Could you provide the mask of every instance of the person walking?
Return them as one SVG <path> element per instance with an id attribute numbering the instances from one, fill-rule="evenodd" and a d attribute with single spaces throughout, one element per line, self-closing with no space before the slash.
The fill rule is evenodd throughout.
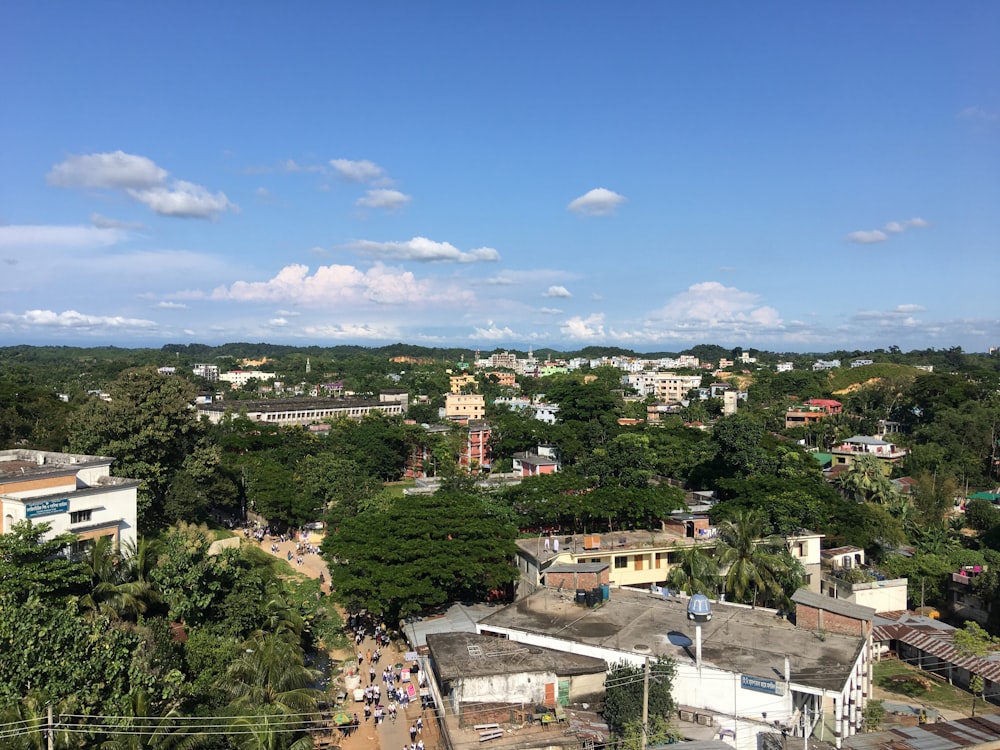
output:
<path id="1" fill-rule="evenodd" d="M 411 743 L 414 743 L 416 739 L 416 735 L 417 731 L 415 725 L 411 724 L 409 731 L 410 736 L 411 740 Z"/>

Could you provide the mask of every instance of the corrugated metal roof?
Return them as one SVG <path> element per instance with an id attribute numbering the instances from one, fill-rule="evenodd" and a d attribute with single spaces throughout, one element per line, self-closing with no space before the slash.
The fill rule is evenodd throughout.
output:
<path id="1" fill-rule="evenodd" d="M 977 746 L 1000 741 L 1000 714 L 990 714 L 977 717 L 910 727 L 898 727 L 882 732 L 855 735 L 844 740 L 844 745 L 853 750 L 953 750 L 957 748 L 972 748 Z"/>
<path id="2" fill-rule="evenodd" d="M 995 653 L 985 658 L 961 654 L 953 643 L 954 629 L 946 630 L 917 627 L 905 624 L 879 625 L 873 628 L 873 639 L 877 641 L 897 640 L 956 666 L 961 667 L 979 675 L 985 679 L 995 683 L 1000 682 L 1000 654 Z"/>

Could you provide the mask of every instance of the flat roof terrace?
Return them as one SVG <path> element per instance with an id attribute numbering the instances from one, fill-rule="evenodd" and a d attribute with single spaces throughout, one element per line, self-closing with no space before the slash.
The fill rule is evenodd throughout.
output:
<path id="1" fill-rule="evenodd" d="M 575 604 L 569 594 L 550 589 L 541 589 L 530 596 L 484 618 L 479 624 L 480 629 L 503 628 L 580 643 L 602 649 L 672 658 L 680 663 L 694 664 L 695 625 L 687 619 L 687 599 L 616 589 L 608 602 L 598 608 L 587 608 Z M 712 620 L 702 625 L 702 664 L 727 671 L 783 681 L 786 655 L 790 660 L 791 681 L 802 686 L 840 691 L 847 680 L 865 641 L 859 637 L 826 634 L 822 640 L 813 632 L 796 628 L 772 610 L 713 602 Z"/>

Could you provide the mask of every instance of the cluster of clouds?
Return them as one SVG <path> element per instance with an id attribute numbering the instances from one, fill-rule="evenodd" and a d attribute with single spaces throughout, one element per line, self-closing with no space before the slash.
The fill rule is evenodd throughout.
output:
<path id="1" fill-rule="evenodd" d="M 893 235 L 897 235 L 915 228 L 926 228 L 930 226 L 929 222 L 919 217 L 915 217 L 904 221 L 891 221 L 887 223 L 880 229 L 855 231 L 848 234 L 846 239 L 851 242 L 861 244 L 872 244 L 887 241 Z"/>
<path id="2" fill-rule="evenodd" d="M 283 161 L 274 166 L 262 167 L 250 167 L 245 170 L 248 174 L 267 174 L 276 172 L 289 173 L 314 173 L 335 177 L 346 182 L 367 186 L 365 194 L 355 200 L 354 205 L 362 209 L 379 209 L 392 212 L 402 208 L 412 202 L 412 196 L 394 188 L 395 182 L 388 174 L 386 169 L 375 162 L 365 159 L 334 158 L 325 163 L 315 164 L 303 164 L 291 159 Z M 271 192 L 263 187 L 257 189 L 258 197 L 264 199 L 271 199 Z"/>
<path id="3" fill-rule="evenodd" d="M 184 218 L 214 218 L 226 211 L 239 212 L 239 207 L 232 203 L 223 192 L 213 193 L 203 186 L 184 180 L 172 178 L 167 171 L 148 158 L 119 150 L 114 152 L 73 155 L 53 166 L 47 176 L 48 184 L 59 187 L 81 189 L 103 189 L 121 191 L 161 216 Z"/>

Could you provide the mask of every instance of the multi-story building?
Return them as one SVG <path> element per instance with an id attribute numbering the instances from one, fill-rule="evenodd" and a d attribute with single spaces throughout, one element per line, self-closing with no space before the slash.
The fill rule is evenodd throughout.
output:
<path id="1" fill-rule="evenodd" d="M 463 373 L 458 375 L 451 375 L 449 379 L 449 390 L 454 393 L 459 393 L 465 386 L 471 386 L 471 390 L 476 390 L 476 377 L 471 373 Z"/>
<path id="2" fill-rule="evenodd" d="M 796 625 L 774 610 L 684 597 L 672 593 L 613 589 L 599 606 L 591 606 L 567 589 L 548 585 L 516 603 L 495 611 L 475 623 L 476 631 L 507 647 L 535 651 L 547 648 L 604 660 L 608 664 L 625 662 L 640 670 L 653 659 L 669 659 L 673 666 L 671 691 L 681 725 L 705 729 L 706 736 L 727 738 L 712 745 L 747 750 L 762 748 L 761 735 L 778 732 L 793 737 L 811 736 L 821 720 L 826 720 L 834 746 L 862 729 L 865 705 L 872 692 L 872 653 L 868 643 L 874 615 L 870 609 L 827 599 L 800 589 L 795 595 Z M 550 699 L 554 703 L 571 688 L 553 684 Z M 578 566 L 582 576 L 594 566 Z M 512 678 L 496 681 L 511 684 Z"/>
<path id="3" fill-rule="evenodd" d="M 789 372 L 794 370 L 794 363 L 790 361 L 776 363 L 776 372 L 780 373 L 783 372 Z"/>
<path id="4" fill-rule="evenodd" d="M 833 359 L 831 360 L 817 360 L 812 366 L 812 371 L 819 371 L 833 369 L 841 367 L 841 361 L 838 359 Z"/>
<path id="5" fill-rule="evenodd" d="M 210 382 L 218 382 L 220 375 L 220 370 L 217 365 L 207 364 L 201 363 L 203 364 L 195 364 L 192 369 L 193 374 L 196 376 L 201 377 Z"/>
<path id="6" fill-rule="evenodd" d="M 864 549 L 852 546 L 843 546 L 822 551 L 822 572 L 820 584 L 820 593 L 833 599 L 844 600 L 860 606 L 871 607 L 877 613 L 907 610 L 907 578 L 891 579 L 866 566 Z"/>
<path id="7" fill-rule="evenodd" d="M 857 435 L 850 438 L 831 449 L 832 459 L 832 465 L 835 467 L 839 465 L 850 466 L 853 459 L 860 455 L 872 455 L 879 459 L 884 473 L 888 476 L 891 472 L 892 465 L 901 462 L 908 454 L 908 450 L 875 437 Z"/>
<path id="8" fill-rule="evenodd" d="M 664 372 L 643 371 L 625 374 L 622 379 L 622 384 L 631 387 L 636 391 L 637 395 L 643 398 L 653 396 L 662 403 L 678 403 L 687 398 L 688 391 L 699 387 L 701 383 L 701 375 L 679 375 L 672 372 Z"/>
<path id="9" fill-rule="evenodd" d="M 519 540 L 516 562 L 521 573 L 520 596 L 544 584 L 546 571 L 551 564 L 606 563 L 610 568 L 610 585 L 648 587 L 652 585 L 664 586 L 671 569 L 680 563 L 683 551 L 692 545 L 704 546 L 707 551 L 714 550 L 717 536 L 716 528 L 710 525 L 707 514 L 673 514 L 663 522 L 661 531 L 632 531 L 560 537 L 562 544 L 545 550 L 542 538 Z M 786 539 L 790 553 L 804 565 L 807 581 L 806 586 L 818 593 L 819 587 L 822 534 L 803 531 Z"/>
<path id="10" fill-rule="evenodd" d="M 491 433 L 491 426 L 485 420 L 469 420 L 467 425 L 468 431 L 459 458 L 459 465 L 472 473 L 477 473 L 481 471 L 489 471 L 491 467 L 491 452 L 489 444 Z"/>
<path id="11" fill-rule="evenodd" d="M 486 372 L 487 377 L 494 379 L 499 386 L 513 388 L 517 388 L 516 374 L 517 373 L 499 370 Z M 451 390 L 456 390 L 453 386 Z"/>
<path id="12" fill-rule="evenodd" d="M 274 380 L 277 374 L 273 372 L 264 372 L 256 370 L 235 370 L 222 373 L 217 377 L 221 381 L 230 383 L 235 388 L 240 388 L 244 386 L 251 380 L 256 380 L 261 382 Z"/>
<path id="13" fill-rule="evenodd" d="M 218 402 L 198 406 L 198 415 L 207 417 L 213 424 L 219 423 L 226 414 L 245 414 L 252 421 L 282 426 L 295 425 L 306 425 L 332 419 L 347 418 L 360 420 L 367 415 L 377 412 L 388 415 L 403 415 L 406 410 L 406 392 L 401 392 L 403 396 L 387 394 L 385 399 L 313 398 L 280 398 L 257 401 Z"/>
<path id="14" fill-rule="evenodd" d="M 116 546 L 135 543 L 137 524 L 137 491 L 140 481 L 110 476 L 110 466 L 115 459 L 110 457 L 62 453 L 25 449 L 0 450 L 0 515 L 3 519 L 3 533 L 8 533 L 16 523 L 26 520 L 51 523 L 49 537 L 68 532 L 77 536 L 80 549 L 102 537 L 109 537 Z"/>
<path id="15" fill-rule="evenodd" d="M 841 414 L 844 406 L 839 402 L 831 399 L 809 399 L 805 404 L 789 407 L 785 414 L 785 429 L 817 423 L 827 416 Z"/>
<path id="16" fill-rule="evenodd" d="M 686 399 L 689 391 L 698 388 L 701 384 L 701 375 L 677 375 L 673 373 L 658 373 L 655 381 L 653 394 L 660 403 L 678 403 Z"/>
<path id="17" fill-rule="evenodd" d="M 470 420 L 483 419 L 485 415 L 485 401 L 482 394 L 470 394 L 448 393 L 445 398 L 445 419 L 466 419 Z"/>

